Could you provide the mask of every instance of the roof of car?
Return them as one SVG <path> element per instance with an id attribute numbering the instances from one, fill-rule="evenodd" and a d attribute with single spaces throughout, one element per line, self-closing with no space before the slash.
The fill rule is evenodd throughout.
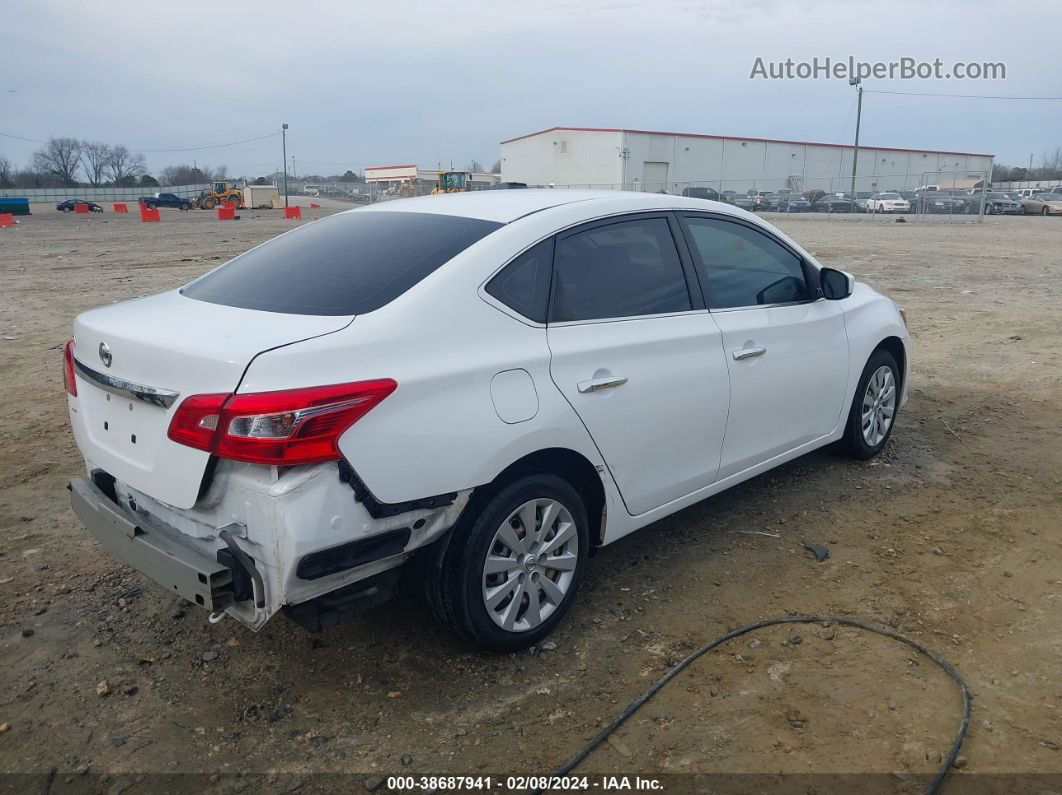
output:
<path id="1" fill-rule="evenodd" d="M 627 207 L 636 203 L 636 209 L 678 208 L 703 209 L 708 200 L 656 193 L 636 193 L 628 191 L 599 191 L 556 188 L 503 191 L 486 190 L 428 196 L 382 202 L 353 210 L 352 212 L 390 211 L 432 213 L 476 218 L 503 223 L 509 223 L 525 216 L 550 208 L 573 203 L 617 204 Z M 731 206 L 712 202 L 722 209 Z"/>

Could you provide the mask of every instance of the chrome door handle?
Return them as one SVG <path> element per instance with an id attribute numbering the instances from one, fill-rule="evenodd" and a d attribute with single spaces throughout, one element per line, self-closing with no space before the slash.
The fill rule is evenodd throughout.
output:
<path id="1" fill-rule="evenodd" d="M 765 347 L 754 347 L 734 351 L 732 355 L 733 355 L 734 360 L 742 360 L 759 357 L 765 354 L 767 350 Z"/>
<path id="2" fill-rule="evenodd" d="M 582 381 L 577 384 L 578 391 L 581 393 L 589 393 L 619 386 L 626 383 L 628 379 L 624 376 L 613 376 L 611 377 L 599 378 Z"/>

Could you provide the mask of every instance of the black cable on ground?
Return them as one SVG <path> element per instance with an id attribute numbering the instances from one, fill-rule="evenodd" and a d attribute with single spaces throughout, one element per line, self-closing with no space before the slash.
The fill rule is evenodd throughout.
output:
<path id="1" fill-rule="evenodd" d="M 762 620 L 736 628 L 704 644 L 678 663 L 655 682 L 552 775 L 557 776 L 567 775 L 584 760 L 620 726 L 676 676 L 705 653 L 736 637 L 766 627 L 785 624 L 803 624 L 827 622 L 853 627 L 885 636 L 901 642 L 924 654 L 941 667 L 958 686 L 962 697 L 962 717 L 958 732 L 944 760 L 926 791 L 927 795 L 932 795 L 938 791 L 958 753 L 968 731 L 971 716 L 972 700 L 967 685 L 957 670 L 939 654 L 921 643 L 890 628 L 847 617 L 797 615 Z M 539 795 L 542 790 L 534 790 L 535 795 Z"/>

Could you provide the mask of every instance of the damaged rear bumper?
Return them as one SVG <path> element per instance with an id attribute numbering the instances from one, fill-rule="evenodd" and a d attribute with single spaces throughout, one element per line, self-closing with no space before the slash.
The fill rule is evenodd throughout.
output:
<path id="1" fill-rule="evenodd" d="M 159 583 L 166 591 L 257 630 L 280 610 L 311 630 L 336 622 L 339 613 L 353 613 L 382 602 L 394 592 L 398 570 L 418 549 L 434 542 L 454 525 L 470 495 L 470 491 L 393 506 L 379 504 L 353 486 L 350 473 L 329 463 L 288 470 L 223 461 L 215 472 L 211 486 L 192 509 L 177 509 L 126 485 L 87 461 L 90 476 L 77 478 L 69 484 L 75 514 L 112 555 Z"/>
<path id="2" fill-rule="evenodd" d="M 115 557 L 146 575 L 169 591 L 213 612 L 223 611 L 235 603 L 233 570 L 174 539 L 180 534 L 151 518 L 134 513 L 111 500 L 94 482 L 82 476 L 72 480 L 69 486 L 73 511 L 91 533 Z"/>

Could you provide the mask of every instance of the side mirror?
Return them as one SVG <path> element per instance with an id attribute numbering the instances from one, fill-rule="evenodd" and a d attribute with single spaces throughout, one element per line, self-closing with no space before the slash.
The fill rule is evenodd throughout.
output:
<path id="1" fill-rule="evenodd" d="M 845 272 L 827 267 L 820 270 L 820 288 L 823 297 L 829 300 L 841 300 L 850 296 L 854 289 L 854 276 Z"/>

